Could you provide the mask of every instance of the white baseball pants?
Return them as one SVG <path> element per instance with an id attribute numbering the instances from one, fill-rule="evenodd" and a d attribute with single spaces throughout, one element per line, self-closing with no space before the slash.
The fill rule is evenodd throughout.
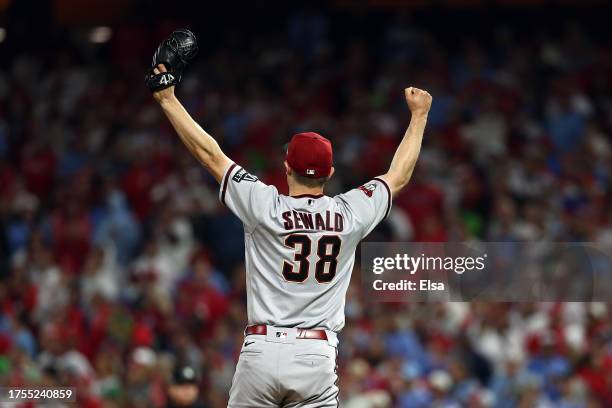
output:
<path id="1" fill-rule="evenodd" d="M 266 335 L 249 335 L 245 337 L 231 387 L 228 408 L 259 408 L 280 407 L 287 408 L 300 407 L 317 408 L 338 407 L 338 393 L 336 368 L 337 346 L 336 333 L 326 332 L 330 340 L 296 339 L 297 329 L 277 328 L 268 325 Z"/>

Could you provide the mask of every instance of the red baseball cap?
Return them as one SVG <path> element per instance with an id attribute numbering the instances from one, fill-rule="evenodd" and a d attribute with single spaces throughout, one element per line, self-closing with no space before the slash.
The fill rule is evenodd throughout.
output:
<path id="1" fill-rule="evenodd" d="M 286 161 L 292 169 L 302 176 L 310 178 L 320 178 L 329 176 L 333 165 L 333 154 L 331 142 L 326 138 L 314 132 L 307 132 L 294 135 L 288 145 L 286 157 Z"/>

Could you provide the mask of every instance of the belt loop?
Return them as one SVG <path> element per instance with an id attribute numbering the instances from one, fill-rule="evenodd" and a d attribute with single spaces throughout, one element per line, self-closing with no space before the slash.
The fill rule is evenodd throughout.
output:
<path id="1" fill-rule="evenodd" d="M 338 346 L 339 340 L 338 342 L 338 337 L 337 333 L 330 330 L 325 330 L 327 338 L 327 341 L 329 345 L 335 348 L 339 347 Z"/>

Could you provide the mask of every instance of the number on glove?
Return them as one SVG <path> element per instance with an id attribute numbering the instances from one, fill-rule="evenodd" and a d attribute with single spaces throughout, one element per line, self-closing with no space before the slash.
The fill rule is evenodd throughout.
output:
<path id="1" fill-rule="evenodd" d="M 163 74 L 160 80 L 161 85 L 162 84 L 167 85 L 170 83 L 174 80 L 174 76 L 170 74 Z"/>

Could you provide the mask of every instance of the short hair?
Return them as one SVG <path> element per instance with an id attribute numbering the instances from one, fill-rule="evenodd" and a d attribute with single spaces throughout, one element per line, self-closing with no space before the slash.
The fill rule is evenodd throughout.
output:
<path id="1" fill-rule="evenodd" d="M 311 178 L 300 175 L 294 172 L 293 175 L 297 183 L 306 187 L 311 188 L 323 187 L 327 182 L 330 178 L 330 176 L 323 177 L 319 178 Z"/>

